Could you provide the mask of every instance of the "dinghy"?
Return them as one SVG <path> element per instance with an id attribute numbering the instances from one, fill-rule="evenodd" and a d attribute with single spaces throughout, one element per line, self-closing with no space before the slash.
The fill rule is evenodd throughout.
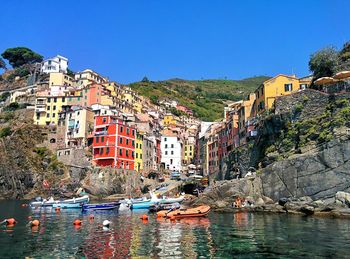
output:
<path id="1" fill-rule="evenodd" d="M 65 200 L 55 200 L 51 197 L 49 200 L 43 199 L 45 200 L 31 202 L 30 205 L 32 207 L 51 207 L 55 204 L 59 204 L 64 203 L 64 204 L 87 203 L 89 202 L 89 197 L 88 195 L 84 195 L 84 196 L 78 198 L 74 198 Z"/>
<path id="2" fill-rule="evenodd" d="M 108 203 L 92 204 L 84 204 L 82 208 L 84 210 L 82 211 L 91 210 L 112 210 L 117 209 L 120 205 L 120 203 L 118 202 L 112 202 Z"/>
<path id="3" fill-rule="evenodd" d="M 210 211 L 210 206 L 204 205 L 193 208 L 185 209 L 179 209 L 171 211 L 162 210 L 162 211 L 157 212 L 157 217 L 177 218 L 199 217 L 202 217 L 207 215 Z"/>

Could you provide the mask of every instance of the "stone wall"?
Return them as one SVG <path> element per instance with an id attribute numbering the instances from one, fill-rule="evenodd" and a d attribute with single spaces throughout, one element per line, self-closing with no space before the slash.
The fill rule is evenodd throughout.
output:
<path id="1" fill-rule="evenodd" d="M 57 159 L 66 165 L 70 166 L 81 167 L 88 167 L 92 165 L 86 156 L 85 151 L 84 149 L 72 148 L 63 148 L 65 149 L 61 149 L 57 150 Z"/>

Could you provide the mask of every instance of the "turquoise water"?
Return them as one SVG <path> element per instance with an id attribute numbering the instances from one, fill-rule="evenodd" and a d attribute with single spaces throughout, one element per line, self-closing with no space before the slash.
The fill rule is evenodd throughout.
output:
<path id="1" fill-rule="evenodd" d="M 79 211 L 62 211 L 58 214 L 51 210 L 39 211 L 33 211 L 27 207 L 21 207 L 22 201 L 0 201 L 0 220 L 11 217 L 17 218 L 18 224 L 12 228 L 0 227 L 0 258 L 158 258 L 288 258 L 350 258 L 350 220 L 338 219 L 305 217 L 288 215 L 258 214 L 241 213 L 237 214 L 220 214 L 211 212 L 207 218 L 182 220 L 175 222 L 159 220 L 152 216 L 145 222 L 138 218 L 145 212 L 123 213 L 105 213 L 95 214 L 95 219 L 89 220 L 88 215 L 83 214 Z M 29 215 L 41 221 L 39 228 L 32 228 L 26 225 Z M 109 229 L 104 229 L 101 225 L 106 218 L 113 222 Z M 81 228 L 75 228 L 72 223 L 77 217 L 83 221 Z"/>

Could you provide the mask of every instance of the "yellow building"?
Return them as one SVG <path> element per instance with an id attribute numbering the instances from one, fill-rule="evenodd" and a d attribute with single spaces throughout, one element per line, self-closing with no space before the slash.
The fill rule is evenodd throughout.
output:
<path id="1" fill-rule="evenodd" d="M 67 105 L 68 99 L 68 97 L 64 96 L 37 96 L 36 101 L 34 117 L 34 124 L 39 125 L 57 125 L 58 121 L 58 113 L 62 111 L 62 106 Z"/>
<path id="2" fill-rule="evenodd" d="M 185 159 L 186 163 L 190 163 L 193 160 L 194 156 L 194 151 L 195 145 L 193 144 L 185 144 L 184 149 L 184 161 Z"/>
<path id="3" fill-rule="evenodd" d="M 142 149 L 143 137 L 144 137 L 142 132 L 138 132 L 137 130 L 136 140 L 135 155 L 134 162 L 135 160 L 135 169 L 136 171 L 141 173 L 143 169 L 142 151 Z"/>
<path id="4" fill-rule="evenodd" d="M 295 91 L 297 91 L 301 88 L 299 80 L 296 76 L 293 75 L 291 76 L 280 74 L 266 81 L 256 89 L 255 94 L 256 98 L 255 109 L 256 113 L 259 114 L 263 112 L 272 108 L 276 97 L 284 95 L 288 95 Z"/>
<path id="5" fill-rule="evenodd" d="M 177 121 L 175 116 L 173 114 L 169 113 L 167 113 L 164 117 L 163 121 L 163 125 L 165 126 L 172 125 L 177 125 Z"/>
<path id="6" fill-rule="evenodd" d="M 71 77 L 63 73 L 53 72 L 51 74 L 50 72 L 49 82 L 49 86 L 74 86 L 74 79 Z"/>

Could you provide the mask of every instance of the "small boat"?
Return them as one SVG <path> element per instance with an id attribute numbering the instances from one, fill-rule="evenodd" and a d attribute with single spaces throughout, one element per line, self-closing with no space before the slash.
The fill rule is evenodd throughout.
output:
<path id="1" fill-rule="evenodd" d="M 210 206 L 204 205 L 193 208 L 185 209 L 181 209 L 170 211 L 169 211 L 164 210 L 157 212 L 157 216 L 160 217 L 165 217 L 169 218 L 172 217 L 179 218 L 198 217 L 206 216 L 210 211 Z"/>
<path id="2" fill-rule="evenodd" d="M 158 203 L 150 206 L 149 211 L 151 212 L 155 212 L 163 210 L 173 210 L 178 209 L 180 208 L 180 204 L 176 202 L 177 203 L 162 204 Z"/>
<path id="3" fill-rule="evenodd" d="M 108 203 L 92 204 L 84 204 L 82 208 L 84 210 L 110 210 L 117 209 L 120 205 L 120 203 L 118 202 L 110 202 L 112 203 Z"/>
<path id="4" fill-rule="evenodd" d="M 88 203 L 89 201 L 89 196 L 87 195 L 85 195 L 81 197 L 64 200 L 55 200 L 51 197 L 49 200 L 45 200 L 47 199 L 31 202 L 30 205 L 32 207 L 50 207 L 54 205 L 54 204 L 58 204 L 62 203 L 67 204 L 84 203 Z"/>
<path id="5" fill-rule="evenodd" d="M 83 205 L 83 203 L 62 203 L 64 202 L 60 203 L 54 204 L 51 206 L 55 209 L 57 208 L 64 209 L 81 209 Z"/>
<path id="6" fill-rule="evenodd" d="M 132 203 L 130 207 L 132 209 L 149 209 L 152 205 L 156 204 L 156 201 L 155 201 L 150 200 L 141 202 L 133 203 Z"/>

